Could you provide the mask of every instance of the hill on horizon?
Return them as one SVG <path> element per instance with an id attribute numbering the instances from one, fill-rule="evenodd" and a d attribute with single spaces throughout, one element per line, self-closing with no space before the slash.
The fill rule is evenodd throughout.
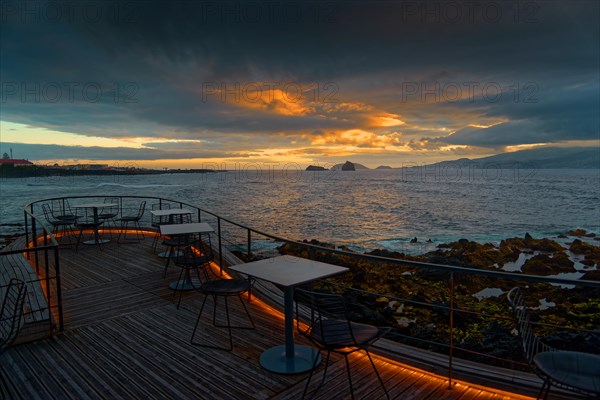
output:
<path id="1" fill-rule="evenodd" d="M 514 152 L 502 153 L 491 156 L 473 159 L 463 158 L 424 165 L 428 167 L 450 167 L 454 165 L 480 167 L 492 166 L 495 168 L 514 168 L 516 167 L 550 169 L 554 168 L 559 169 L 564 168 L 587 169 L 595 168 L 600 170 L 600 148 L 582 147 L 558 148 L 560 147 L 547 147 L 535 149 L 523 150 Z M 357 170 L 370 170 L 372 169 L 356 162 L 352 162 Z M 345 164 L 341 163 L 333 166 L 330 170 L 339 170 Z M 375 170 L 391 168 L 386 166 L 378 166 Z M 391 169 L 397 169 L 402 167 L 395 167 Z"/>
<path id="2" fill-rule="evenodd" d="M 463 158 L 455 160 L 429 164 L 430 167 L 439 166 L 450 166 L 454 164 L 478 164 L 483 167 L 492 165 L 497 168 L 513 168 L 520 165 L 524 167 L 548 169 L 553 168 L 600 168 L 600 148 L 579 147 L 567 148 L 548 147 L 544 148 L 521 150 L 516 152 L 504 153 L 486 157 L 473 159 Z"/>

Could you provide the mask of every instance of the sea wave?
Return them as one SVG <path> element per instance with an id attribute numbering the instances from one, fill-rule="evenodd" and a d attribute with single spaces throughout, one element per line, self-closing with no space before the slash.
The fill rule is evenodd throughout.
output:
<path id="1" fill-rule="evenodd" d="M 108 187 L 118 187 L 127 188 L 140 189 L 148 188 L 171 187 L 181 187 L 185 185 L 171 184 L 129 184 L 109 183 L 101 183 L 95 186 L 97 188 L 110 186 Z"/>

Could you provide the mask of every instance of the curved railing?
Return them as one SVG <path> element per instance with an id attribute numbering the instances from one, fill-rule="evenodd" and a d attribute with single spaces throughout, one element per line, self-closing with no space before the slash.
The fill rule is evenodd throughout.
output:
<path id="1" fill-rule="evenodd" d="M 507 365 L 516 368 L 523 364 L 514 359 L 507 359 L 462 347 L 456 345 L 456 334 L 461 330 L 456 326 L 457 320 L 467 320 L 471 318 L 491 319 L 505 325 L 511 324 L 512 318 L 507 314 L 489 313 L 461 308 L 456 303 L 456 290 L 462 286 L 456 280 L 465 276 L 476 276 L 492 280 L 509 281 L 515 284 L 536 284 L 559 285 L 597 290 L 600 294 L 600 282 L 587 280 L 576 280 L 557 277 L 547 277 L 508 272 L 414 261 L 350 252 L 345 250 L 292 240 L 255 229 L 188 203 L 159 197 L 137 196 L 109 196 L 120 198 L 121 210 L 136 210 L 139 202 L 143 200 L 156 202 L 161 207 L 167 203 L 177 207 L 193 209 L 199 222 L 209 222 L 216 230 L 219 266 L 224 267 L 224 254 L 226 250 L 235 249 L 249 260 L 259 248 L 256 244 L 262 241 L 267 241 L 287 244 L 305 249 L 308 258 L 323 259 L 335 263 L 336 261 L 348 264 L 367 263 L 371 265 L 384 265 L 388 268 L 409 268 L 415 271 L 433 271 L 431 280 L 438 283 L 438 288 L 443 294 L 438 302 L 427 301 L 416 296 L 402 296 L 398 293 L 377 293 L 355 287 L 339 279 L 329 279 L 322 285 L 339 292 L 353 293 L 352 298 L 362 297 L 401 303 L 407 307 L 427 307 L 443 316 L 447 323 L 447 335 L 444 341 L 424 339 L 401 333 L 399 328 L 390 337 L 396 340 L 425 347 L 447 354 L 447 363 L 446 370 L 451 384 L 456 352 L 479 359 L 484 357 L 496 364 Z M 60 197 L 41 200 L 27 204 L 25 212 L 27 243 L 34 246 L 38 243 L 38 232 L 40 225 L 40 204 L 90 198 L 101 199 L 108 196 L 88 196 Z M 565 326 L 537 323 L 542 329 L 573 329 Z M 146 212 L 142 225 L 150 230 L 150 213 Z M 51 249 L 59 250 L 52 235 L 48 235 L 52 243 Z M 584 332 L 592 332 L 592 329 L 579 329 Z M 45 227 L 42 232 L 49 233 Z M 271 252 L 277 253 L 274 247 Z"/>
<path id="2" fill-rule="evenodd" d="M 18 242 L 0 251 L 0 266 L 2 274 L 8 279 L 13 277 L 23 280 L 28 287 L 28 295 L 25 302 L 24 311 L 25 325 L 29 324 L 24 335 L 28 341 L 37 338 L 40 323 L 47 324 L 50 332 L 57 328 L 54 323 L 58 323 L 58 330 L 63 330 L 62 292 L 60 278 L 59 244 L 47 224 L 26 208 L 24 212 L 25 228 L 25 243 Z M 0 293 L 5 289 L 4 280 L 0 278 Z M 36 233 L 29 242 L 29 232 L 36 232 Z M 57 321 L 53 320 L 52 315 L 57 315 Z M 35 273 L 30 272 L 31 267 L 35 268 Z M 29 264 L 21 257 L 23 256 L 28 260 Z"/>

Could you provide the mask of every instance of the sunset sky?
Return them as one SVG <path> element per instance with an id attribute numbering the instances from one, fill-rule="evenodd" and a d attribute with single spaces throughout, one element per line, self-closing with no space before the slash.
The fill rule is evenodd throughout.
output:
<path id="1" fill-rule="evenodd" d="M 478 157 L 541 146 L 599 146 L 600 71 L 600 6 L 598 1 L 380 1 L 326 2 L 107 1 L 7 1 L 0 2 L 0 105 L 1 153 L 13 151 L 14 157 L 52 163 L 91 162 L 119 165 L 130 163 L 146 167 L 197 168 L 216 163 L 316 164 L 325 166 L 350 160 L 372 167 Z"/>

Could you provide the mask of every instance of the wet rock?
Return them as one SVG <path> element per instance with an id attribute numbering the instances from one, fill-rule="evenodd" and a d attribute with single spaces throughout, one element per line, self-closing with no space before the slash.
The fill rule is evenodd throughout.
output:
<path id="1" fill-rule="evenodd" d="M 587 280 L 600 281 L 600 270 L 594 270 L 592 271 L 588 271 L 583 275 L 581 279 Z"/>
<path id="2" fill-rule="evenodd" d="M 526 239 L 524 240 L 529 240 L 534 238 L 528 233 L 526 233 L 524 238 Z"/>
<path id="3" fill-rule="evenodd" d="M 505 247 L 515 248 L 520 250 L 529 249 L 534 251 L 553 252 L 559 252 L 563 250 L 563 247 L 558 243 L 552 240 L 546 238 L 538 239 L 532 239 L 510 238 L 501 241 L 500 248 Z"/>
<path id="4" fill-rule="evenodd" d="M 418 241 L 417 237 L 415 237 L 409 241 L 411 242 L 409 243 L 417 243 Z"/>
<path id="5" fill-rule="evenodd" d="M 366 253 L 367 254 L 380 257 L 403 259 L 405 256 L 405 254 L 394 251 L 390 251 L 385 249 L 376 249 Z"/>
<path id="6" fill-rule="evenodd" d="M 586 256 L 582 262 L 584 265 L 593 266 L 593 265 L 600 266 L 600 246 L 595 246 L 591 244 L 582 241 L 576 238 L 570 245 L 569 250 L 576 254 L 582 254 Z"/>
<path id="7" fill-rule="evenodd" d="M 571 261 L 566 253 L 562 252 L 561 253 L 557 253 L 552 256 L 547 254 L 539 254 L 526 261 L 522 268 L 523 273 L 527 274 L 547 276 L 548 275 L 555 275 L 561 273 L 575 272 L 574 263 Z"/>
<path id="8" fill-rule="evenodd" d="M 568 235 L 571 236 L 585 236 L 587 233 L 587 231 L 583 229 L 576 229 L 568 232 Z"/>

